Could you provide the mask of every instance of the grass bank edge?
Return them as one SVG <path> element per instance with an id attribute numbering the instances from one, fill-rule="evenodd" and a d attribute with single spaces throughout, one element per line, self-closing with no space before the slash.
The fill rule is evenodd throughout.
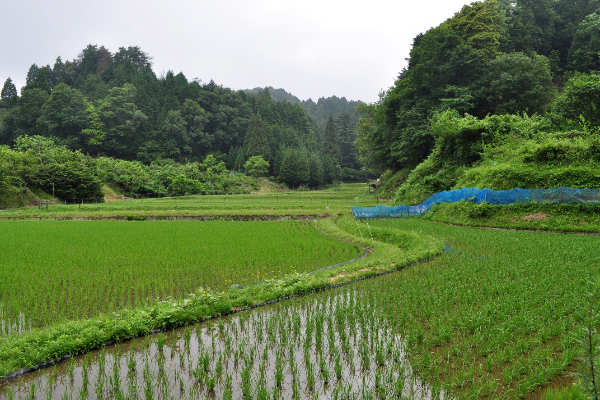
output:
<path id="1" fill-rule="evenodd" d="M 568 204 L 540 203 L 532 202 L 507 205 L 493 205 L 489 203 L 476 204 L 467 200 L 455 203 L 439 203 L 421 217 L 433 221 L 465 226 L 500 228 L 523 230 L 533 230 L 580 233 L 600 233 L 600 203 L 572 203 Z"/>
<path id="2" fill-rule="evenodd" d="M 126 309 L 86 320 L 70 321 L 17 335 L 6 336 L 0 339 L 0 378 L 22 369 L 34 369 L 41 364 L 62 357 L 84 353 L 113 342 L 118 342 L 159 330 L 165 330 L 228 314 L 237 309 L 257 305 L 295 295 L 300 295 L 364 277 L 398 269 L 415 262 L 440 254 L 445 247 L 441 241 L 428 236 L 415 233 L 407 233 L 414 240 L 412 248 L 404 249 L 394 243 L 387 243 L 373 240 L 370 247 L 359 237 L 345 230 L 341 226 L 349 226 L 350 216 L 337 219 L 326 219 L 315 221 L 315 225 L 325 234 L 369 248 L 373 255 L 348 264 L 312 273 L 293 273 L 280 278 L 265 280 L 260 284 L 245 288 L 233 288 L 220 293 L 200 288 L 183 300 L 168 300 L 157 302 L 149 306 L 132 309 Z"/>

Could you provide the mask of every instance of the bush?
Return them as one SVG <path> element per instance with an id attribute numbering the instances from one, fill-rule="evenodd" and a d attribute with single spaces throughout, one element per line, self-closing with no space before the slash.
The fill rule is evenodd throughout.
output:
<path id="1" fill-rule="evenodd" d="M 269 163 L 264 160 L 262 156 L 253 156 L 248 159 L 244 165 L 244 167 L 249 175 L 255 177 L 265 176 L 268 172 L 269 168 Z"/>
<path id="2" fill-rule="evenodd" d="M 68 162 L 63 164 L 49 164 L 41 165 L 37 171 L 32 173 L 27 179 L 29 183 L 43 190 L 48 193 L 52 193 L 54 188 L 54 193 L 57 198 L 65 200 L 80 199 L 97 199 L 103 203 L 104 195 L 102 188 L 102 183 L 93 169 L 79 162 Z"/>

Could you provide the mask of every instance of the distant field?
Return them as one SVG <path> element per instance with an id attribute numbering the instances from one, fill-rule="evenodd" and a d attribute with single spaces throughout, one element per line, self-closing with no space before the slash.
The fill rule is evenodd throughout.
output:
<path id="1" fill-rule="evenodd" d="M 9 330 L 22 313 L 22 325 L 44 326 L 63 319 L 83 318 L 123 308 L 141 306 L 154 299 L 181 298 L 201 287 L 223 290 L 234 284 L 246 285 L 294 271 L 305 272 L 346 261 L 360 254 L 362 250 L 351 244 L 339 241 L 324 235 L 313 226 L 293 221 L 257 222 L 209 221 L 156 221 L 136 222 L 114 221 L 0 221 L 0 325 L 4 334 Z"/>
<path id="2" fill-rule="evenodd" d="M 368 184 L 345 184 L 325 190 L 300 192 L 292 191 L 277 193 L 238 195 L 209 195 L 119 200 L 105 203 L 95 204 L 91 198 L 82 204 L 66 204 L 50 205 L 48 212 L 44 209 L 40 211 L 37 206 L 0 211 L 0 219 L 9 218 L 124 218 L 130 215 L 142 215 L 152 218 L 191 216 L 288 216 L 333 214 L 350 214 L 350 206 L 373 206 L 377 204 L 375 196 L 368 193 Z"/>

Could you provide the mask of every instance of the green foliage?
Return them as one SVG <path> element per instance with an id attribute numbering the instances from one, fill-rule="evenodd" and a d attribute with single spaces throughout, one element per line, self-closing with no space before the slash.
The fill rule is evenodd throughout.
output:
<path id="1" fill-rule="evenodd" d="M 268 172 L 269 167 L 269 163 L 264 160 L 262 156 L 251 156 L 244 165 L 246 172 L 251 176 L 256 177 L 265 176 Z"/>
<path id="2" fill-rule="evenodd" d="M 596 13 L 586 16 L 584 20 L 580 22 L 575 33 L 568 57 L 571 68 L 576 71 L 583 72 L 597 71 L 600 70 L 600 15 Z"/>
<path id="3" fill-rule="evenodd" d="M 308 184 L 310 179 L 310 165 L 308 157 L 305 151 L 300 149 L 289 148 L 284 151 L 279 173 L 279 180 L 290 187 L 296 187 Z"/>
<path id="4" fill-rule="evenodd" d="M 249 157 L 260 156 L 264 160 L 269 160 L 269 149 L 267 139 L 260 114 L 253 117 L 250 121 L 244 142 L 244 146 L 245 154 Z"/>
<path id="5" fill-rule="evenodd" d="M 560 40 L 569 40 L 562 29 L 561 24 L 567 23 L 574 15 L 560 15 L 561 8 L 570 6 L 571 0 L 556 2 L 549 0 L 521 0 L 517 1 L 501 0 L 499 4 L 502 13 L 504 30 L 501 40 L 501 51 L 508 52 L 523 52 L 527 54 L 539 54 L 548 56 Z M 578 3 L 575 7 L 581 7 L 582 3 Z M 560 32 L 555 31 L 559 25 Z M 565 51 L 563 57 L 567 55 Z M 565 50 L 560 49 L 561 53 Z"/>
<path id="6" fill-rule="evenodd" d="M 309 186 L 315 188 L 321 186 L 325 180 L 324 176 L 323 165 L 320 157 L 317 154 L 313 153 L 309 155 L 309 161 L 310 177 L 308 182 Z"/>
<path id="7" fill-rule="evenodd" d="M 352 128 L 356 122 L 351 116 L 356 102 L 336 98 L 320 99 L 316 105 L 312 100 L 301 102 L 288 94 L 273 99 L 268 89 L 253 91 L 237 91 L 218 85 L 213 81 L 204 84 L 197 80 L 190 81 L 181 73 L 170 71 L 158 77 L 152 70 L 152 58 L 138 47 L 121 48 L 113 54 L 103 46 L 87 45 L 75 60 L 63 62 L 58 56 L 53 68 L 33 64 L 27 75 L 26 85 L 19 99 L 10 81 L 6 81 L 2 104 L 10 100 L 11 105 L 0 123 L 0 144 L 12 145 L 20 135 L 51 137 L 72 150 L 78 150 L 100 157 L 112 157 L 151 165 L 155 160 L 173 159 L 181 164 L 200 162 L 211 154 L 228 167 L 239 171 L 250 156 L 260 155 L 273 166 L 269 173 L 278 176 L 284 148 L 302 149 L 306 152 L 320 154 L 322 149 L 324 123 L 319 125 L 322 117 L 343 115 L 345 167 L 359 169 L 353 144 Z M 229 185 L 226 179 L 213 187 Z M 162 194 L 171 182 L 162 183 Z M 284 97 L 293 102 L 280 101 Z"/>
<path id="8" fill-rule="evenodd" d="M 336 121 L 336 125 L 338 133 L 338 140 L 341 156 L 341 161 L 340 166 L 343 168 L 360 169 L 360 166 L 358 152 L 354 143 L 357 138 L 356 132 L 352 126 L 352 116 L 343 110 Z"/>
<path id="9" fill-rule="evenodd" d="M 578 64 L 596 60 L 594 46 L 595 14 L 588 17 L 598 6 L 597 0 L 578 2 L 567 0 L 557 2 L 549 0 L 534 1 L 485 0 L 466 5 L 450 19 L 414 38 L 407 69 L 400 72 L 394 86 L 382 93 L 379 101 L 371 105 L 359 106 L 358 138 L 356 143 L 362 162 L 379 174 L 387 170 L 397 171 L 407 168 L 413 169 L 435 151 L 445 156 L 448 162 L 461 165 L 469 165 L 477 160 L 488 138 L 478 136 L 481 130 L 473 126 L 472 136 L 468 138 L 468 130 L 461 129 L 461 138 L 455 136 L 440 149 L 438 141 L 440 130 L 439 115 L 450 109 L 454 110 L 461 116 L 468 114 L 481 120 L 494 116 L 547 114 L 556 93 L 560 91 L 563 80 L 579 67 L 567 64 L 567 54 L 573 43 L 572 56 L 578 51 L 587 58 Z M 553 130 L 568 130 L 580 123 L 578 107 L 568 107 L 573 101 L 567 101 L 569 84 L 557 104 L 558 114 L 548 115 Z M 596 124 L 585 116 L 582 124 L 588 129 Z M 588 71 L 594 67 L 590 64 L 581 70 Z M 585 100 L 585 105 L 598 102 Z"/>
<path id="10" fill-rule="evenodd" d="M 339 164 L 341 161 L 341 156 L 340 147 L 338 143 L 338 130 L 336 126 L 332 115 L 330 114 L 325 130 L 324 137 L 323 154 L 329 156 L 334 163 Z"/>
<path id="11" fill-rule="evenodd" d="M 17 105 L 11 108 L 3 119 L 1 130 L 0 143 L 12 145 L 17 137 L 24 135 L 36 135 L 40 134 L 37 124 L 37 120 L 42 114 L 42 108 L 49 97 L 47 93 L 40 89 L 28 89 L 22 91 L 21 96 L 18 98 Z"/>
<path id="12" fill-rule="evenodd" d="M 95 173 L 94 169 L 79 162 L 70 161 L 62 164 L 49 164 L 43 165 L 36 171 L 35 175 L 26 178 L 29 183 L 43 190 L 48 193 L 54 192 L 56 197 L 60 199 L 73 201 L 76 199 L 95 199 L 102 203 L 104 196 L 102 189 L 102 184 Z"/>
<path id="13" fill-rule="evenodd" d="M 85 138 L 84 143 L 88 145 L 101 145 L 106 135 L 105 130 L 105 126 L 101 120 L 99 112 L 93 105 L 94 104 L 88 102 L 86 108 L 87 128 L 81 130 L 81 134 Z"/>
<path id="14" fill-rule="evenodd" d="M 483 61 L 489 61 L 494 59 L 497 55 L 500 44 L 501 30 L 500 15 L 497 2 L 493 0 L 481 2 L 473 2 L 472 4 L 463 6 L 460 12 L 450 19 L 444 22 L 442 26 L 450 28 L 460 36 L 463 42 L 481 53 Z"/>
<path id="15" fill-rule="evenodd" d="M 72 141 L 78 142 L 78 137 L 81 132 L 86 126 L 88 121 L 86 112 L 87 108 L 83 95 L 79 90 L 71 88 L 62 82 L 52 92 L 50 96 L 43 106 L 41 115 L 37 122 L 39 129 L 47 136 L 51 136 Z"/>
<path id="16" fill-rule="evenodd" d="M 205 190 L 201 182 L 197 180 L 188 178 L 184 175 L 177 175 L 172 179 L 170 184 L 168 188 L 169 192 L 175 194 L 179 195 L 192 194 L 202 194 Z"/>
<path id="17" fill-rule="evenodd" d="M 590 232 L 600 232 L 600 205 L 596 203 L 552 203 L 522 202 L 505 205 L 487 205 L 483 206 L 467 200 L 455 203 L 444 203 L 435 205 L 430 211 L 422 215 L 422 218 L 458 225 L 496 227 L 512 229 L 522 229 L 552 231 Z"/>
<path id="18" fill-rule="evenodd" d="M 585 126 L 596 127 L 600 127 L 600 75 L 596 74 L 585 75 L 579 73 L 569 80 L 566 85 L 562 94 L 558 97 L 554 107 L 555 111 L 561 116 L 573 122 L 579 122 L 581 117 L 583 117 L 583 122 Z"/>
<path id="19" fill-rule="evenodd" d="M 5 81 L 0 94 L 0 105 L 3 107 L 8 108 L 12 107 L 16 105 L 18 100 L 18 94 L 15 86 L 10 77 Z"/>
<path id="20" fill-rule="evenodd" d="M 483 78 L 481 83 L 486 101 L 490 104 L 489 110 L 495 115 L 525 113 L 532 114 L 545 112 L 554 98 L 555 88 L 552 81 L 548 59 L 543 56 L 536 55 L 529 57 L 522 53 L 514 53 L 499 56 L 488 64 L 487 73 Z"/>
<path id="21" fill-rule="evenodd" d="M 575 375 L 578 379 L 578 383 L 581 387 L 583 393 L 587 398 L 596 400 L 600 398 L 600 372 L 598 369 L 598 361 L 600 358 L 600 334 L 597 327 L 600 323 L 600 281 L 596 280 L 596 282 L 590 284 L 586 292 L 586 304 L 581 304 L 581 312 L 584 316 L 579 333 L 576 340 L 579 345 L 581 353 L 578 365 L 578 371 Z"/>
<path id="22" fill-rule="evenodd" d="M 576 385 L 569 387 L 564 387 L 561 389 L 549 389 L 543 393 L 541 399 L 544 400 L 582 400 L 586 399 L 580 387 Z"/>

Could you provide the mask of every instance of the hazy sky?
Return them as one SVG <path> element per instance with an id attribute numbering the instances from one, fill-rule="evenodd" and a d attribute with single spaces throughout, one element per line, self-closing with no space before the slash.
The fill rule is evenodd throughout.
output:
<path id="1" fill-rule="evenodd" d="M 2 83 L 10 75 L 19 90 L 24 84 L 27 71 L 32 63 L 52 66 L 58 55 L 64 60 L 73 59 L 87 44 L 103 45 L 113 52 L 120 47 L 139 46 L 153 57 L 153 69 L 159 76 L 162 71 L 183 72 L 189 80 L 196 77 L 206 82 L 213 78 L 217 84 L 237 89 L 271 86 L 284 89 L 302 99 L 337 96 L 355 100 L 376 101 L 381 90 L 389 87 L 406 62 L 413 37 L 450 17 L 469 1 L 461 0 L 342 1 L 316 0 L 291 1 L 283 0 L 188 0 L 156 1 L 152 0 L 54 1 L 4 0 L 2 6 L 3 17 L 0 26 L 0 79 Z"/>

